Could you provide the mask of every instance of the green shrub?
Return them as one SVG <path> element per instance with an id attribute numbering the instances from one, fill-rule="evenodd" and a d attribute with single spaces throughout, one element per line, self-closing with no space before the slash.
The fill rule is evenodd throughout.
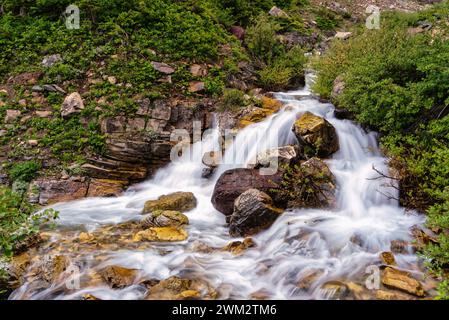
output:
<path id="1" fill-rule="evenodd" d="M 298 87 L 304 83 L 304 68 L 307 61 L 303 50 L 299 47 L 294 47 L 288 52 L 276 58 L 272 64 L 258 72 L 260 79 L 260 83 L 263 88 L 267 90 L 278 91 L 291 88 Z"/>
<path id="2" fill-rule="evenodd" d="M 245 40 L 246 44 L 248 48 L 255 58 L 259 59 L 264 62 L 268 64 L 272 62 L 273 58 L 278 55 L 282 52 L 282 46 L 277 38 L 276 33 L 280 28 L 278 24 L 270 20 L 267 16 L 262 14 L 258 17 L 253 25 L 248 28 L 246 33 Z"/>
<path id="3" fill-rule="evenodd" d="M 0 255 L 10 256 L 18 245 L 27 238 L 37 233 L 41 224 L 49 222 L 57 218 L 58 214 L 56 211 L 50 209 L 33 215 L 34 207 L 22 199 L 22 198 L 19 194 L 12 192 L 9 188 L 0 187 Z"/>
<path id="4" fill-rule="evenodd" d="M 38 162 L 31 160 L 33 161 L 28 161 L 20 163 L 14 164 L 9 170 L 9 174 L 12 180 L 17 180 L 26 182 L 30 182 L 37 174 L 41 167 L 40 163 L 36 163 Z"/>
<path id="5" fill-rule="evenodd" d="M 229 110 L 234 111 L 247 105 L 247 101 L 245 99 L 245 93 L 237 89 L 226 89 L 223 94 L 223 96 L 220 103 L 220 109 L 223 110 Z"/>

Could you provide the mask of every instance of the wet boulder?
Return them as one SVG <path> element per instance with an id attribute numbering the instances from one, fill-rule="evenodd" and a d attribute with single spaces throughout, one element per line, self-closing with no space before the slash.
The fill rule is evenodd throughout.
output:
<path id="1" fill-rule="evenodd" d="M 391 288 L 400 290 L 405 292 L 419 297 L 425 297 L 425 292 L 421 283 L 417 280 L 411 277 L 410 273 L 393 268 L 387 267 L 384 271 L 382 277 L 382 283 L 386 286 Z"/>
<path id="2" fill-rule="evenodd" d="M 173 276 L 161 281 L 150 287 L 145 298 L 147 300 L 182 300 L 205 299 L 215 299 L 217 296 L 217 292 L 205 281 L 197 279 L 192 279 L 182 278 L 175 276 Z"/>
<path id="3" fill-rule="evenodd" d="M 271 197 L 265 193 L 256 189 L 249 189 L 240 195 L 234 202 L 234 210 L 230 220 L 230 236 L 239 237 L 252 235 L 270 227 L 277 218 L 283 213 L 282 209 L 277 208 L 273 205 L 273 201 Z"/>
<path id="4" fill-rule="evenodd" d="M 152 227 L 145 230 L 137 232 L 133 237 L 134 242 L 148 241 L 155 242 L 172 242 L 183 241 L 188 238 L 188 233 L 183 228 L 171 227 Z"/>
<path id="5" fill-rule="evenodd" d="M 212 196 L 212 203 L 215 209 L 229 217 L 234 211 L 234 201 L 244 192 L 250 189 L 257 189 L 268 194 L 272 190 L 278 187 L 278 183 L 282 180 L 282 174 L 279 172 L 273 175 L 261 175 L 258 169 L 251 169 L 240 168 L 236 169 L 232 169 L 224 172 L 217 181 Z"/>
<path id="6" fill-rule="evenodd" d="M 160 196 L 157 200 L 151 200 L 146 202 L 142 213 L 150 213 L 157 210 L 170 210 L 184 212 L 189 211 L 193 209 L 197 206 L 197 200 L 192 192 L 176 192 L 174 193 Z"/>
<path id="7" fill-rule="evenodd" d="M 114 266 L 109 266 L 102 270 L 101 274 L 105 282 L 109 284 L 113 288 L 123 288 L 132 285 L 136 279 L 137 273 L 137 269 L 131 269 L 113 265 Z"/>
<path id="8" fill-rule="evenodd" d="M 305 153 L 309 156 L 328 157 L 339 150 L 339 141 L 337 133 L 334 127 L 326 120 L 309 112 L 306 112 L 294 123 L 293 130 L 300 144 L 304 147 Z"/>
<path id="9" fill-rule="evenodd" d="M 224 251 L 226 251 L 230 252 L 235 255 L 239 255 L 246 251 L 247 249 L 251 248 L 256 247 L 256 245 L 252 238 L 247 237 L 249 238 L 246 238 L 242 241 L 235 241 L 231 242 L 221 249 Z"/>
<path id="10" fill-rule="evenodd" d="M 141 221 L 141 225 L 145 228 L 154 227 L 178 227 L 189 223 L 188 217 L 178 211 L 164 210 L 156 210 L 144 216 Z"/>

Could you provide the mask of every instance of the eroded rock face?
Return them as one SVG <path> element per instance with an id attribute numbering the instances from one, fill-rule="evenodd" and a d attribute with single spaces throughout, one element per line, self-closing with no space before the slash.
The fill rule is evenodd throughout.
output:
<path id="1" fill-rule="evenodd" d="M 212 196 L 212 203 L 217 210 L 228 216 L 232 214 L 234 210 L 234 201 L 244 192 L 250 189 L 257 189 L 268 194 L 273 189 L 278 187 L 278 183 L 281 181 L 282 175 L 279 171 L 276 175 L 260 175 L 259 170 L 257 169 L 249 169 L 239 168 L 229 170 L 223 173 L 217 181 Z"/>
<path id="2" fill-rule="evenodd" d="M 88 189 L 88 183 L 85 181 L 63 180 L 42 179 L 38 179 L 32 183 L 31 188 L 36 190 L 38 194 L 38 203 L 42 205 L 46 205 L 59 202 L 64 202 L 78 199 L 83 198 L 87 195 Z"/>
<path id="3" fill-rule="evenodd" d="M 189 192 L 176 192 L 174 193 L 160 196 L 157 200 L 151 200 L 146 202 L 144 208 L 143 213 L 150 213 L 157 210 L 173 210 L 183 212 L 189 211 L 195 208 L 197 204 L 197 201 L 193 193 Z"/>
<path id="4" fill-rule="evenodd" d="M 240 195 L 234 202 L 234 211 L 231 216 L 230 221 L 230 235 L 236 237 L 247 236 L 255 234 L 271 226 L 276 219 L 283 213 L 283 210 L 273 206 L 273 201 L 269 195 L 256 189 L 249 189 Z"/>
<path id="5" fill-rule="evenodd" d="M 113 288 L 123 288 L 129 286 L 133 284 L 136 278 L 137 274 L 137 269 L 130 269 L 119 266 L 109 266 L 102 270 L 100 273 L 106 283 L 107 283 Z"/>
<path id="6" fill-rule="evenodd" d="M 84 104 L 82 99 L 79 93 L 77 92 L 73 92 L 65 98 L 63 103 L 61 107 L 61 116 L 63 117 L 67 117 L 75 113 L 77 113 L 82 112 L 80 111 L 84 109 Z"/>
<path id="7" fill-rule="evenodd" d="M 127 184 L 126 182 L 121 180 L 101 179 L 91 179 L 88 190 L 87 197 L 113 197 L 118 196 L 122 193 L 124 189 Z"/>
<path id="8" fill-rule="evenodd" d="M 145 228 L 154 227 L 178 227 L 189 223 L 188 217 L 178 211 L 162 210 L 156 210 L 144 216 L 141 221 L 141 225 Z"/>
<path id="9" fill-rule="evenodd" d="M 293 127 L 293 130 L 299 142 L 304 148 L 306 154 L 310 156 L 317 156 L 325 158 L 339 150 L 339 143 L 338 136 L 334 127 L 326 120 L 309 112 L 306 112 L 296 121 Z"/>
<path id="10" fill-rule="evenodd" d="M 419 297 L 425 297 L 425 292 L 421 283 L 417 280 L 411 277 L 410 273 L 389 267 L 384 270 L 382 277 L 382 283 L 388 287 L 400 290 Z"/>

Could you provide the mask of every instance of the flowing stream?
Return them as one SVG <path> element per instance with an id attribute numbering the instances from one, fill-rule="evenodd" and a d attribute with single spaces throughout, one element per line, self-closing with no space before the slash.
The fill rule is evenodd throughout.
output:
<path id="1" fill-rule="evenodd" d="M 75 235 L 82 231 L 92 231 L 102 226 L 138 219 L 145 202 L 161 195 L 179 191 L 192 191 L 199 202 L 197 207 L 186 214 L 190 221 L 187 241 L 176 243 L 153 243 L 146 249 L 98 248 L 98 252 L 79 255 L 68 252 L 84 273 L 110 265 L 139 269 L 139 279 L 164 279 L 174 275 L 205 279 L 218 291 L 220 299 L 249 299 L 252 293 L 263 291 L 271 299 L 320 299 L 331 298 L 322 285 L 330 280 L 354 281 L 364 286 L 367 265 L 379 265 L 379 253 L 390 250 L 391 240 L 411 241 L 410 228 L 415 225 L 422 225 L 425 220 L 422 216 L 407 212 L 397 204 L 397 189 L 390 186 L 395 183 L 381 176 L 372 167 L 387 174 L 386 160 L 379 151 L 375 132 L 367 133 L 359 126 L 348 120 L 339 120 L 334 117 L 334 108 L 331 104 L 319 102 L 306 85 L 304 89 L 275 95 L 285 105 L 280 111 L 261 122 L 249 126 L 239 132 L 233 144 L 225 154 L 225 164 L 220 166 L 210 179 L 201 178 L 203 166 L 201 159 L 203 152 L 218 150 L 218 128 L 206 138 L 192 146 L 192 152 L 179 161 L 160 169 L 151 180 L 131 187 L 123 196 L 115 198 L 94 198 L 53 205 L 60 213 L 58 228 L 53 234 L 54 244 L 70 232 Z M 341 149 L 326 161 L 338 181 L 337 196 L 338 208 L 334 210 L 312 209 L 301 209 L 285 212 L 269 229 L 253 236 L 256 246 L 237 256 L 225 251 L 204 252 L 193 249 L 199 243 L 215 248 L 224 246 L 235 239 L 229 236 L 225 216 L 214 209 L 211 203 L 211 197 L 215 183 L 221 173 L 230 168 L 243 167 L 257 154 L 256 146 L 272 147 L 294 144 L 296 139 L 291 129 L 295 119 L 305 111 L 324 117 L 337 129 Z M 10 299 L 77 299 L 86 292 L 102 299 L 143 299 L 146 289 L 137 284 L 121 289 L 112 289 L 105 284 L 83 287 L 78 290 L 61 290 L 62 283 L 37 290 L 32 289 L 33 281 L 27 281 L 11 295 Z M 416 255 L 410 252 L 396 255 L 398 266 L 418 276 L 422 275 Z M 319 270 L 307 289 L 298 287 L 298 281 Z M 94 259 L 101 251 L 102 259 Z"/>

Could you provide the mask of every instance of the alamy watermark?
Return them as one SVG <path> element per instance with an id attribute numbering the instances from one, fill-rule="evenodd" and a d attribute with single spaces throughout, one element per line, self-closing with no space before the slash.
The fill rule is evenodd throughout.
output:
<path id="1" fill-rule="evenodd" d="M 65 16 L 65 22 L 67 29 L 71 30 L 80 29 L 80 10 L 78 6 L 71 4 L 73 5 L 70 5 L 66 8 L 64 16 Z"/>
<path id="2" fill-rule="evenodd" d="M 380 29 L 380 8 L 374 5 L 369 5 L 366 9 L 365 13 L 370 14 L 366 19 L 365 26 L 369 29 Z"/>

